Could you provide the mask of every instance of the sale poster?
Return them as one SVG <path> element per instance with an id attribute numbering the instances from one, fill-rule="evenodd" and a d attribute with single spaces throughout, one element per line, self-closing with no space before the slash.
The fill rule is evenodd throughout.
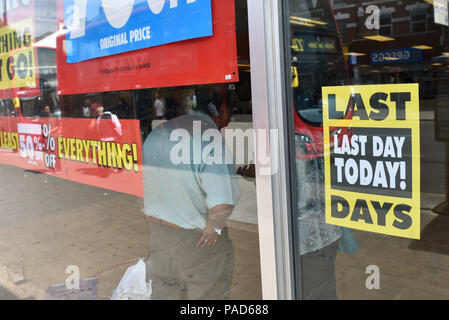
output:
<path id="1" fill-rule="evenodd" d="M 37 58 L 37 49 L 35 41 L 35 2 L 32 0 L 24 1 L 8 1 L 6 6 L 0 4 L 0 12 L 3 17 L 0 27 L 0 98 L 5 99 L 10 99 L 16 97 L 35 97 L 40 95 L 40 91 Z"/>
<path id="2" fill-rule="evenodd" d="M 36 73 L 34 51 L 33 45 L 34 23 L 32 19 L 28 19 L 11 24 L 5 27 L 0 28 L 0 39 L 3 39 L 0 48 L 0 90 L 24 87 L 36 87 Z"/>
<path id="3" fill-rule="evenodd" d="M 33 118 L 0 117 L 0 163 L 21 167 L 26 169 L 44 173 L 77 182 L 116 191 L 143 197 L 142 173 L 141 138 L 138 120 L 84 119 Z"/>
<path id="4" fill-rule="evenodd" d="M 419 93 L 418 84 L 394 84 L 392 85 L 374 85 L 327 87 L 322 87 L 323 101 L 323 124 L 325 147 L 325 179 L 326 223 L 361 230 L 414 239 L 420 239 L 420 141 L 419 112 Z"/>
<path id="5" fill-rule="evenodd" d="M 64 0 L 65 21 L 69 31 L 66 35 L 67 63 L 74 63 L 105 56 L 162 45 L 179 41 L 209 36 L 213 35 L 212 28 L 212 21 L 211 0 L 185 1 L 163 1 L 129 0 L 120 1 L 110 0 Z"/>
<path id="6" fill-rule="evenodd" d="M 58 95 L 64 95 L 125 90 L 233 82 L 239 82 L 237 57 L 235 5 L 235 0 L 167 1 L 154 1 L 159 7 L 151 9 L 149 5 L 152 1 L 124 1 L 133 11 L 124 15 L 123 26 L 119 28 L 112 28 L 115 22 L 108 19 L 99 6 L 103 6 L 111 1 L 83 1 L 65 1 L 66 6 L 59 5 L 58 19 L 70 33 L 60 32 L 57 43 Z M 75 15 L 81 14 L 77 7 L 87 14 L 82 26 L 73 27 L 73 21 L 80 21 Z M 180 28 L 175 27 L 187 22 L 187 26 Z M 159 45 L 153 46 L 152 41 L 158 41 Z M 197 17 L 192 23 L 191 17 Z M 70 3 L 77 5 L 66 5 Z"/>

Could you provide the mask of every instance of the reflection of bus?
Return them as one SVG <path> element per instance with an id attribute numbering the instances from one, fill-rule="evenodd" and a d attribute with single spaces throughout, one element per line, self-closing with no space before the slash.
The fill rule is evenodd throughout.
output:
<path id="1" fill-rule="evenodd" d="M 314 8 L 311 1 L 305 1 L 293 8 L 290 18 L 292 65 L 292 73 L 293 101 L 295 110 L 294 114 L 296 139 L 299 139 L 302 147 L 298 152 L 298 156 L 305 159 L 323 156 L 323 143 L 322 120 L 323 122 L 321 87 L 326 86 L 349 85 L 349 75 L 344 56 L 337 25 L 334 19 L 330 1 L 317 1 Z"/>

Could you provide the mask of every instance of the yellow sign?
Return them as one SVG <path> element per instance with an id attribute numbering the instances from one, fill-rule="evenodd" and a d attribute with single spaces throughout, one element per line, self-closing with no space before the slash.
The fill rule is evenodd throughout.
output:
<path id="1" fill-rule="evenodd" d="M 33 44 L 34 25 L 32 17 L 0 28 L 0 89 L 8 89 L 26 87 L 36 87 L 36 79 L 35 60 Z"/>
<path id="2" fill-rule="evenodd" d="M 295 88 L 299 87 L 299 76 L 298 72 L 297 67 L 291 67 L 292 77 L 292 87 Z"/>
<path id="3" fill-rule="evenodd" d="M 326 223 L 367 231 L 408 238 L 420 239 L 420 154 L 419 95 L 418 84 L 394 84 L 392 85 L 375 85 L 328 87 L 322 87 L 323 105 L 323 115 L 325 175 Z"/>
<path id="4" fill-rule="evenodd" d="M 316 52 L 335 51 L 336 48 L 334 39 L 330 38 L 319 39 L 315 37 L 313 38 L 309 36 L 308 37 L 302 38 L 297 37 L 293 37 L 291 41 L 291 49 L 296 53 L 309 51 Z"/>

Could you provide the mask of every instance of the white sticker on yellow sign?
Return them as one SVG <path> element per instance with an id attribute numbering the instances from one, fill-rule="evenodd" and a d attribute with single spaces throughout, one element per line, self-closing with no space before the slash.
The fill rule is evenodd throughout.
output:
<path id="1" fill-rule="evenodd" d="M 35 60 L 33 44 L 34 24 L 31 18 L 0 28 L 0 89 L 23 88 L 36 86 L 35 65 Z"/>
<path id="2" fill-rule="evenodd" d="M 414 239 L 420 239 L 420 154 L 419 95 L 418 84 L 395 84 L 393 85 L 375 85 L 328 87 L 322 87 L 323 105 L 323 124 L 325 148 L 325 177 L 326 223 L 361 230 Z"/>

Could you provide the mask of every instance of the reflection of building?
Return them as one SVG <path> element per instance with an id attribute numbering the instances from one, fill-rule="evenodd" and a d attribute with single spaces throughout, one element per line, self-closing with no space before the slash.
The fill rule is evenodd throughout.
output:
<path id="1" fill-rule="evenodd" d="M 354 81 L 364 83 L 392 83 L 419 82 L 421 86 L 421 94 L 423 98 L 431 98 L 436 94 L 448 91 L 449 79 L 446 75 L 446 70 L 441 74 L 441 70 L 449 61 L 436 62 L 435 60 L 449 51 L 449 35 L 447 28 L 434 22 L 433 6 L 429 2 L 412 0 L 392 1 L 383 1 L 377 5 L 380 10 L 379 29 L 367 29 L 366 22 L 373 12 L 366 13 L 366 8 L 374 3 L 368 1 L 346 0 L 333 0 L 335 16 L 339 25 L 345 50 L 350 62 Z M 438 72 L 438 83 L 434 80 Z"/>

